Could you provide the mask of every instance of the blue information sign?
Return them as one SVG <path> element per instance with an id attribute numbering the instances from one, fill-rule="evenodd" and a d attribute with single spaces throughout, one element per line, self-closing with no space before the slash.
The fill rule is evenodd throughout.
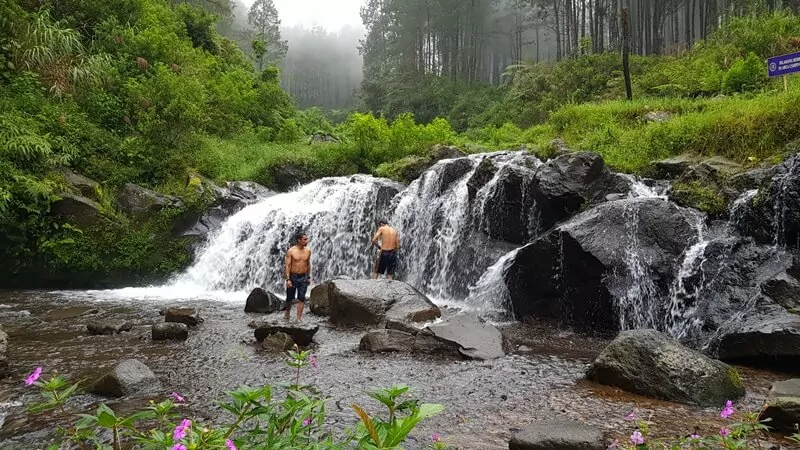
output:
<path id="1" fill-rule="evenodd" d="M 793 73 L 800 72 L 800 52 L 774 57 L 767 59 L 769 77 L 774 77 Z"/>

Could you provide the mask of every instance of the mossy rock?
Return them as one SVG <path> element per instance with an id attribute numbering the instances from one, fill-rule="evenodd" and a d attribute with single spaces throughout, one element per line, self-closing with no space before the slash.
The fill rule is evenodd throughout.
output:
<path id="1" fill-rule="evenodd" d="M 670 199 L 682 206 L 694 208 L 707 213 L 713 216 L 717 216 L 724 213 L 727 207 L 727 202 L 720 187 L 716 183 L 712 183 L 700 181 L 689 181 L 691 182 L 678 181 L 672 185 L 669 194 Z"/>

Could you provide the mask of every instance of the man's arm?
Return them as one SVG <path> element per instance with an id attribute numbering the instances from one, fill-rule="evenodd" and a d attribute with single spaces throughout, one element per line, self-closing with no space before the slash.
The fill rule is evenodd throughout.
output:
<path id="1" fill-rule="evenodd" d="M 371 241 L 371 245 L 372 245 L 380 249 L 380 247 L 377 243 L 377 241 L 380 237 L 382 232 L 382 229 L 378 229 Z"/>
<path id="2" fill-rule="evenodd" d="M 309 248 L 308 259 L 308 265 L 307 276 L 309 281 L 309 283 L 312 277 L 312 267 L 311 263 L 312 255 L 311 251 Z"/>
<path id="3" fill-rule="evenodd" d="M 290 279 L 290 271 L 292 259 L 292 254 L 291 249 L 287 252 L 285 260 L 285 270 L 284 278 L 287 283 Z"/>

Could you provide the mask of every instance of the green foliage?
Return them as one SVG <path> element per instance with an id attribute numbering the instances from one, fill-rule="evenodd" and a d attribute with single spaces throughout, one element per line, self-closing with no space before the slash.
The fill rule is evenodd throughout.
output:
<path id="1" fill-rule="evenodd" d="M 767 78 L 764 72 L 764 63 L 756 54 L 751 52 L 746 58 L 737 58 L 737 59 L 723 77 L 722 84 L 722 91 L 727 94 L 756 90 L 764 84 Z"/>
<path id="2" fill-rule="evenodd" d="M 46 380 L 39 379 L 43 368 L 39 367 L 26 379 L 26 384 L 38 387 L 43 400 L 28 406 L 29 413 L 51 413 L 65 426 L 59 429 L 60 440 L 79 445 L 90 443 L 98 448 L 121 448 L 122 442 L 134 449 L 179 448 L 200 449 L 264 448 L 344 449 L 356 444 L 358 448 L 379 449 L 398 449 L 420 422 L 441 412 L 443 405 L 425 404 L 414 398 L 400 399 L 409 389 L 403 386 L 394 386 L 388 389 L 372 391 L 369 395 L 384 404 L 388 410 L 388 420 L 370 415 L 359 405 L 352 405 L 361 421 L 358 425 L 347 430 L 345 436 L 337 437 L 325 429 L 325 399 L 314 386 L 300 384 L 301 369 L 308 367 L 317 368 L 316 356 L 296 347 L 288 353 L 286 364 L 294 370 L 294 383 L 284 387 L 283 393 L 269 385 L 258 388 L 244 386 L 226 393 L 227 399 L 216 404 L 231 417 L 221 423 L 205 424 L 196 419 L 184 418 L 178 423 L 179 413 L 187 399 L 174 392 L 170 398 L 157 403 L 151 400 L 148 407 L 128 415 L 120 415 L 105 404 L 100 404 L 93 414 L 75 414 L 69 411 L 69 398 L 77 391 L 79 384 L 70 385 L 57 374 Z M 437 449 L 447 448 L 436 435 L 433 447 Z"/>
<path id="3" fill-rule="evenodd" d="M 670 198 L 680 205 L 692 207 L 713 215 L 721 214 L 725 211 L 727 203 L 724 197 L 721 195 L 719 187 L 712 183 L 708 182 L 694 181 L 688 182 L 678 181 L 673 184 L 670 191 Z"/>

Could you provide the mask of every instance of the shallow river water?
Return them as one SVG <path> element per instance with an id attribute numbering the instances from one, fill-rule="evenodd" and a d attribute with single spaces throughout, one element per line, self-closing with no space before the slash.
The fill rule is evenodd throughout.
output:
<path id="1" fill-rule="evenodd" d="M 716 409 L 705 409 L 648 399 L 589 383 L 582 378 L 587 366 L 607 342 L 535 324 L 499 324 L 508 343 L 509 355 L 494 361 L 465 361 L 396 354 L 374 355 L 357 350 L 362 332 L 332 329 L 324 319 L 307 312 L 303 320 L 319 323 L 320 329 L 315 338 L 318 368 L 304 371 L 304 380 L 319 387 L 328 398 L 328 420 L 333 429 L 342 429 L 358 420 L 350 405 L 356 402 L 374 413 L 382 410 L 364 393 L 368 388 L 407 383 L 417 398 L 446 406 L 444 412 L 424 422 L 413 432 L 406 448 L 424 448 L 435 431 L 456 449 L 507 449 L 511 434 L 535 420 L 554 418 L 578 419 L 624 436 L 630 433 L 630 426 L 623 418 L 634 408 L 640 416 L 652 415 L 655 434 L 702 432 L 714 433 L 722 423 Z M 280 354 L 266 352 L 257 345 L 248 323 L 265 316 L 243 313 L 244 301 L 193 301 L 187 304 L 199 308 L 205 322 L 191 331 L 187 342 L 155 342 L 150 339 L 150 325 L 164 320 L 160 313 L 162 307 L 187 303 L 142 300 L 88 291 L 0 291 L 0 320 L 9 336 L 10 376 L 0 382 L 0 448 L 42 448 L 53 425 L 44 418 L 27 418 L 22 405 L 32 402 L 35 392 L 22 383 L 35 366 L 43 366 L 45 375 L 55 370 L 71 379 L 94 379 L 123 358 L 137 358 L 149 366 L 164 383 L 163 397 L 176 390 L 188 399 L 187 415 L 214 420 L 223 416 L 212 404 L 225 391 L 241 385 L 280 384 L 289 381 L 291 373 Z M 758 407 L 763 401 L 772 382 L 790 377 L 786 374 L 741 368 L 748 393 L 741 406 Z M 133 330 L 114 336 L 88 336 L 85 324 L 96 319 L 133 322 Z M 110 401 L 112 408 L 130 409 L 146 405 L 148 397 Z M 103 399 L 86 394 L 79 396 L 73 406 L 90 408 Z"/>

